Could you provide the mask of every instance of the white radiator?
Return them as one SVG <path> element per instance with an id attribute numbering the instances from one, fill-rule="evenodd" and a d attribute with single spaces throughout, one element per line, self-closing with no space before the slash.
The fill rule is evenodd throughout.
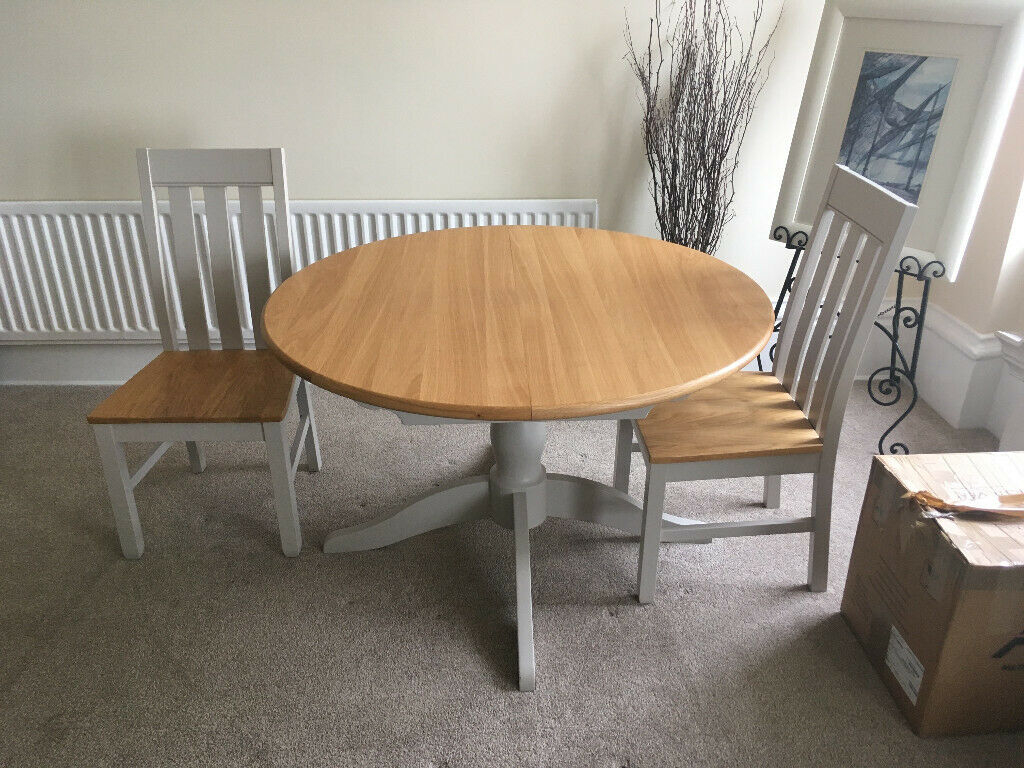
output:
<path id="1" fill-rule="evenodd" d="M 140 203 L 134 202 L 0 202 L 0 344 L 23 344 L 114 341 L 146 341 L 160 339 L 153 304 L 143 270 L 144 255 Z M 291 201 L 293 259 L 299 269 L 337 251 L 393 236 L 467 226 L 511 224 L 541 224 L 596 228 L 598 224 L 598 201 L 587 199 L 559 200 L 379 201 Z M 196 211 L 201 249 L 205 253 L 205 216 L 200 203 Z M 238 238 L 237 202 L 232 210 L 233 237 Z M 273 243 L 272 221 L 268 215 L 268 238 Z M 164 237 L 170 224 L 163 210 Z"/>

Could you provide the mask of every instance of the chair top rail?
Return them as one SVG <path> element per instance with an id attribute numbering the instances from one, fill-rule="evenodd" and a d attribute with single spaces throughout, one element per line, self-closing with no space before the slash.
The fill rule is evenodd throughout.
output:
<path id="1" fill-rule="evenodd" d="M 282 271 L 289 273 L 290 264 L 281 269 L 280 259 L 290 259 L 291 220 L 288 214 L 283 149 L 226 149 L 138 150 L 149 281 L 154 296 L 162 297 L 160 330 L 165 349 L 175 349 L 180 343 L 165 315 L 176 316 L 175 297 L 189 349 L 207 349 L 211 346 L 210 327 L 223 326 L 218 340 L 222 349 L 243 347 L 243 328 L 252 328 L 256 348 L 264 346 L 259 330 L 258 315 Z M 155 188 L 168 188 L 170 216 L 169 238 L 162 238 Z M 233 227 L 225 192 L 226 187 L 238 187 L 240 242 L 234 244 Z M 262 188 L 268 186 L 274 189 L 273 210 L 274 242 L 269 242 Z M 202 189 L 205 198 L 206 227 L 198 227 L 192 188 Z"/>
<path id="2" fill-rule="evenodd" d="M 882 186 L 860 175 L 843 165 L 837 165 L 832 183 L 826 198 L 828 206 L 882 242 L 887 243 L 891 241 L 899 229 L 907 202 Z"/>
<path id="3" fill-rule="evenodd" d="M 139 149 L 139 153 L 148 154 L 153 186 L 272 186 L 275 180 L 272 156 L 275 152 L 280 153 L 280 149 Z"/>

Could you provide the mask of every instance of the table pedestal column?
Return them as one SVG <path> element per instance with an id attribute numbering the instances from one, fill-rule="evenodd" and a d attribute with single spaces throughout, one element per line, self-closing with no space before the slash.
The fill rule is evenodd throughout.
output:
<path id="1" fill-rule="evenodd" d="M 500 525 L 513 531 L 516 571 L 516 605 L 519 663 L 519 688 L 531 692 L 536 686 L 532 601 L 532 582 L 529 531 L 551 517 L 581 520 L 610 527 L 635 536 L 640 534 L 642 514 L 641 506 L 625 493 L 602 483 L 564 474 L 548 474 L 541 462 L 548 426 L 543 422 L 496 422 L 491 424 L 490 433 L 495 462 L 489 474 L 462 479 L 430 492 L 397 511 L 368 522 L 335 531 L 325 539 L 324 551 L 328 553 L 352 552 L 379 548 L 425 532 L 457 523 L 488 517 Z M 677 529 L 695 521 L 664 515 L 663 533 Z"/>
<path id="2" fill-rule="evenodd" d="M 514 531 L 519 672 L 519 689 L 525 691 L 534 691 L 536 683 L 532 603 L 532 577 L 529 530 L 541 524 L 546 518 L 547 500 L 546 496 L 547 474 L 541 462 L 548 426 L 543 422 L 500 422 L 491 424 L 490 432 L 495 461 L 489 475 L 489 485 L 491 504 L 490 515 L 494 521 Z"/>

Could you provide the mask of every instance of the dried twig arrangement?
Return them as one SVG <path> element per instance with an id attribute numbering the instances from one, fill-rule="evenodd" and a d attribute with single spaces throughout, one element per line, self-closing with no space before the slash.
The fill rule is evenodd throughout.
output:
<path id="1" fill-rule="evenodd" d="M 725 224 L 731 219 L 737 159 L 756 101 L 766 79 L 769 65 L 765 61 L 775 26 L 760 47 L 754 47 L 763 14 L 763 0 L 757 2 L 749 35 L 744 35 L 724 0 L 677 0 L 663 25 L 661 0 L 657 0 L 645 50 L 638 51 L 626 23 L 627 60 L 640 83 L 646 152 L 652 175 L 651 189 L 663 239 L 709 253 L 715 253 Z"/>

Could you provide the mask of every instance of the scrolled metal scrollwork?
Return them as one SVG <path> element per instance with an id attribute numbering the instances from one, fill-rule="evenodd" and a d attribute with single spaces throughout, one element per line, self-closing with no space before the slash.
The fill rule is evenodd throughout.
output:
<path id="1" fill-rule="evenodd" d="M 918 398 L 918 390 L 909 369 L 906 358 L 900 349 L 892 332 L 881 323 L 876 321 L 875 325 L 889 338 L 899 362 L 895 367 L 890 365 L 880 367 L 868 377 L 868 393 L 872 400 L 880 406 L 887 407 L 895 405 L 903 399 L 903 385 L 907 384 L 911 393 L 910 402 L 900 415 L 880 436 L 877 446 L 879 454 L 909 454 L 909 447 L 901 441 L 892 441 L 887 452 L 885 448 L 885 441 L 894 430 L 905 420 L 916 405 Z"/>
<path id="2" fill-rule="evenodd" d="M 940 260 L 933 260 L 923 263 L 915 256 L 909 254 L 901 257 L 897 270 L 897 272 L 921 281 L 940 278 L 944 276 L 946 272 L 946 267 Z"/>
<path id="3" fill-rule="evenodd" d="M 777 241 L 784 242 L 787 248 L 792 249 L 802 249 L 806 248 L 809 238 L 807 233 L 801 230 L 797 230 L 792 232 L 784 225 L 779 225 L 773 230 L 772 237 Z"/>
<path id="4" fill-rule="evenodd" d="M 894 322 L 900 322 L 904 328 L 909 329 L 917 327 L 921 322 L 921 314 L 916 308 L 909 306 L 901 306 L 894 316 Z"/>

